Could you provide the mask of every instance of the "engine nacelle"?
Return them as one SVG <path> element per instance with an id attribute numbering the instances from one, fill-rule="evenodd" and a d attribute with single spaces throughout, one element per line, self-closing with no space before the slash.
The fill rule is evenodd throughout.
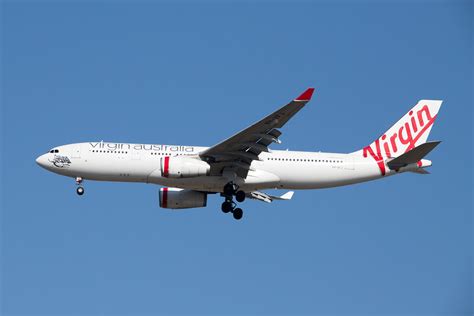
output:
<path id="1" fill-rule="evenodd" d="M 204 161 L 198 159 L 187 157 L 170 157 L 169 156 L 161 158 L 161 173 L 162 177 L 173 178 L 183 178 L 203 176 L 209 175 L 210 171 L 210 165 Z"/>
<path id="2" fill-rule="evenodd" d="M 174 188 L 161 188 L 159 192 L 159 204 L 161 208 L 178 209 L 205 207 L 207 204 L 207 194 L 202 192 L 197 191 Z"/>

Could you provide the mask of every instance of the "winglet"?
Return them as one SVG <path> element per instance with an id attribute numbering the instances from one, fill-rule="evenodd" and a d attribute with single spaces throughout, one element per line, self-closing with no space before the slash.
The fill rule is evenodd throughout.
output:
<path id="1" fill-rule="evenodd" d="M 272 199 L 277 200 L 289 200 L 293 197 L 294 191 L 288 191 L 288 192 L 280 196 L 271 196 Z"/>
<path id="2" fill-rule="evenodd" d="M 312 96 L 315 89 L 313 88 L 309 88 L 304 92 L 301 95 L 295 99 L 295 101 L 310 101 Z"/>
<path id="3" fill-rule="evenodd" d="M 294 191 L 290 191 L 286 193 L 281 196 L 280 195 L 280 199 L 286 200 L 290 200 L 293 197 Z"/>
<path id="4" fill-rule="evenodd" d="M 275 196 L 269 195 L 263 192 L 255 191 L 245 194 L 250 198 L 258 200 L 265 202 L 270 203 L 274 200 L 290 200 L 295 192 L 291 191 L 290 191 L 286 193 L 281 196 Z"/>

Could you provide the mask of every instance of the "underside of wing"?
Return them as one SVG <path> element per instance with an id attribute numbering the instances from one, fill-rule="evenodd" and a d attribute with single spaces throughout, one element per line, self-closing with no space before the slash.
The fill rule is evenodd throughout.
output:
<path id="1" fill-rule="evenodd" d="M 247 197 L 253 199 L 269 203 L 273 202 L 275 200 L 290 200 L 293 196 L 294 192 L 293 191 L 289 191 L 284 194 L 280 196 L 276 196 L 270 195 L 266 193 L 257 191 L 255 191 L 247 193 Z"/>
<path id="2" fill-rule="evenodd" d="M 274 142 L 280 143 L 278 138 L 281 134 L 279 128 L 283 127 L 287 122 L 291 118 L 309 102 L 315 89 L 309 87 L 303 94 L 278 110 L 229 138 L 215 145 L 200 153 L 201 158 L 207 161 L 211 166 L 211 175 L 221 175 L 226 170 L 232 171 L 239 177 L 246 178 L 251 164 L 253 160 L 259 160 L 260 153 L 265 152 L 269 152 L 269 145 Z"/>

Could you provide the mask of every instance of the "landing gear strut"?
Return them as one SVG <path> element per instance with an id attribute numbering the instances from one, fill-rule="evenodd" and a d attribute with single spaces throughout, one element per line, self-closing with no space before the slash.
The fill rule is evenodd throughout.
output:
<path id="1" fill-rule="evenodd" d="M 232 212 L 234 219 L 239 220 L 243 217 L 243 212 L 241 208 L 236 208 L 236 204 L 233 200 L 234 194 L 237 202 L 243 202 L 246 196 L 245 192 L 241 190 L 238 190 L 238 186 L 231 182 L 229 182 L 224 186 L 223 191 L 221 195 L 225 197 L 225 201 L 221 204 L 221 210 L 225 213 Z"/>
<path id="2" fill-rule="evenodd" d="M 83 187 L 82 188 L 81 184 L 83 181 L 82 177 L 76 177 L 76 185 L 78 185 L 77 190 L 76 188 L 76 193 L 81 196 L 82 195 L 83 195 L 85 191 Z"/>
<path id="3" fill-rule="evenodd" d="M 231 198 L 235 191 L 235 185 L 232 183 L 227 183 L 224 187 L 223 192 L 224 190 L 224 195 Z"/>

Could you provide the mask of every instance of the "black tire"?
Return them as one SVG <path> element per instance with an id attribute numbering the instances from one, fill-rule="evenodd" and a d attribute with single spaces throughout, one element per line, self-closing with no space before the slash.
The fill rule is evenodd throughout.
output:
<path id="1" fill-rule="evenodd" d="M 246 196 L 245 192 L 240 190 L 236 192 L 236 201 L 239 202 L 243 202 L 245 200 Z"/>
<path id="2" fill-rule="evenodd" d="M 234 188 L 233 184 L 229 183 L 225 185 L 223 190 L 224 194 L 224 195 L 228 196 L 232 196 L 234 193 Z"/>
<path id="3" fill-rule="evenodd" d="M 243 213 L 242 209 L 238 208 L 236 208 L 235 210 L 234 208 L 233 215 L 234 219 L 239 220 L 243 217 Z"/>
<path id="4" fill-rule="evenodd" d="M 231 202 L 226 201 L 222 203 L 221 208 L 222 212 L 227 213 L 231 211 L 232 211 L 233 207 Z"/>
<path id="5" fill-rule="evenodd" d="M 76 191 L 78 195 L 83 195 L 84 193 L 84 188 L 82 187 L 78 187 Z"/>

